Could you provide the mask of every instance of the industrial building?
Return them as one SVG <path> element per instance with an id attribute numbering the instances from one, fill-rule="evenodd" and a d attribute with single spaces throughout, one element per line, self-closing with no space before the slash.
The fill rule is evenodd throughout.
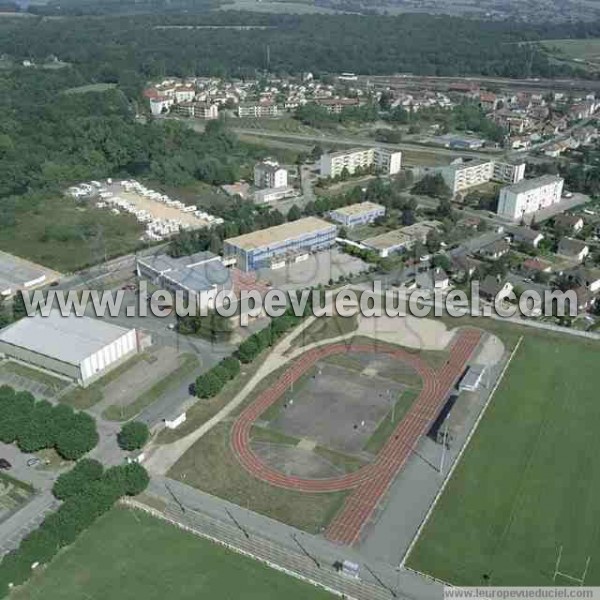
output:
<path id="1" fill-rule="evenodd" d="M 62 316 L 58 310 L 54 310 L 46 317 L 39 314 L 31 317 L 25 317 L 0 331 L 0 355 L 14 359 L 77 381 L 82 387 L 86 387 L 139 351 L 138 335 L 135 329 L 126 329 L 101 320 L 84 316 L 80 317 L 73 314 Z"/>
<path id="2" fill-rule="evenodd" d="M 316 217 L 307 217 L 298 220 L 225 240 L 224 245 L 224 253 L 225 261 L 235 257 L 238 267 L 245 271 L 267 268 L 280 268 L 289 262 L 299 262 L 308 258 L 310 252 L 326 249 L 334 245 L 337 232 L 336 226 Z"/>
<path id="3" fill-rule="evenodd" d="M 455 163 L 443 168 L 441 172 L 443 179 L 453 195 L 467 190 L 475 186 L 484 184 L 493 181 L 511 184 L 517 183 L 523 179 L 525 171 L 525 163 L 517 164 L 516 165 L 481 159 L 472 161 Z"/>
<path id="4" fill-rule="evenodd" d="M 286 169 L 282 167 L 276 161 L 266 160 L 254 166 L 254 185 L 258 188 L 282 188 L 288 186 L 288 174 Z"/>
<path id="5" fill-rule="evenodd" d="M 518 183 L 502 188 L 500 192 L 497 214 L 515 220 L 521 219 L 523 215 L 535 213 L 539 210 L 560 202 L 562 195 L 564 180 L 560 177 L 553 175 L 546 175 L 533 179 L 523 180 Z"/>
<path id="6" fill-rule="evenodd" d="M 184 292 L 188 300 L 195 298 L 199 308 L 214 308 L 216 295 L 223 289 L 232 289 L 230 272 L 223 264 L 220 257 L 210 252 L 200 252 L 192 255 L 173 258 L 166 254 L 138 257 L 136 266 L 138 276 L 146 278 L 160 288 L 174 292 L 180 291 Z"/>
<path id="7" fill-rule="evenodd" d="M 386 210 L 384 206 L 373 202 L 366 201 L 339 208 L 334 210 L 329 213 L 329 217 L 333 220 L 340 223 L 346 227 L 353 227 L 368 224 L 373 222 L 379 218 L 385 216 Z"/>
<path id="8" fill-rule="evenodd" d="M 267 204 L 296 195 L 295 189 L 291 186 L 283 186 L 285 187 L 266 188 L 258 190 L 253 193 L 253 201 L 257 204 Z"/>
<path id="9" fill-rule="evenodd" d="M 401 167 L 401 152 L 393 151 L 383 148 L 354 148 L 349 150 L 323 154 L 320 163 L 320 175 L 326 177 L 338 177 L 345 170 L 351 175 L 355 173 L 358 169 L 367 170 L 373 167 L 383 173 L 390 175 L 398 173 Z"/>
<path id="10" fill-rule="evenodd" d="M 437 231 L 441 224 L 439 221 L 424 221 L 392 231 L 370 238 L 364 240 L 360 243 L 365 249 L 375 251 L 383 258 L 387 257 L 392 253 L 410 249 L 418 242 L 425 243 L 430 232 Z"/>
<path id="11" fill-rule="evenodd" d="M 59 274 L 46 268 L 15 256 L 4 252 L 0 252 L 0 297 L 8 297 L 13 295 L 22 290 L 30 290 L 40 286 L 48 284 L 58 279 Z"/>

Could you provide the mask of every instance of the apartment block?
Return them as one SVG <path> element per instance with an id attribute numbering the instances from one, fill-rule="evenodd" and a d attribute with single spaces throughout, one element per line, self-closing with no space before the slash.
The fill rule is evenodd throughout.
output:
<path id="1" fill-rule="evenodd" d="M 320 171 L 322 176 L 331 177 L 338 177 L 346 169 L 351 176 L 358 169 L 369 169 L 374 163 L 374 148 L 363 149 L 361 148 L 355 148 L 345 151 L 340 151 L 321 155 Z"/>
<path id="2" fill-rule="evenodd" d="M 265 160 L 254 167 L 254 185 L 259 188 L 282 188 L 288 186 L 288 177 L 287 170 L 279 165 L 276 161 Z"/>
<path id="3" fill-rule="evenodd" d="M 401 168 L 402 153 L 400 151 L 396 151 L 385 148 L 375 148 L 374 159 L 375 166 L 378 171 L 389 175 L 393 175 L 400 172 Z"/>
<path id="4" fill-rule="evenodd" d="M 280 116 L 281 112 L 282 112 L 279 106 L 273 103 L 246 103 L 238 105 L 238 116 L 241 118 L 246 117 L 259 118 Z"/>
<path id="5" fill-rule="evenodd" d="M 358 168 L 367 169 L 374 167 L 379 171 L 389 175 L 395 174 L 399 172 L 401 167 L 401 152 L 389 150 L 385 148 L 356 148 L 345 151 L 341 151 L 322 155 L 321 160 L 320 171 L 322 176 L 331 177 L 339 176 L 345 168 L 349 174 L 354 174 Z"/>
<path id="6" fill-rule="evenodd" d="M 455 164 L 443 168 L 442 175 L 446 184 L 453 195 L 463 192 L 475 186 L 484 184 L 491 181 L 495 181 L 512 184 L 517 183 L 523 179 L 525 171 L 525 163 L 513 165 L 513 164 L 497 162 L 489 160 L 475 160 L 467 162 Z"/>
<path id="7" fill-rule="evenodd" d="M 530 214 L 561 201 L 564 180 L 558 176 L 546 175 L 534 179 L 524 180 L 512 185 L 502 188 L 500 192 L 497 213 L 515 220 L 520 219 L 523 215 Z"/>

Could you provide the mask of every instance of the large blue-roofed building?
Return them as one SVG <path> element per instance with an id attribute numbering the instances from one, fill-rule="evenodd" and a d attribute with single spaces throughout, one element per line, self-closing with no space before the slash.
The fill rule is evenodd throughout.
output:
<path id="1" fill-rule="evenodd" d="M 235 258 L 239 268 L 246 271 L 256 270 L 264 268 L 279 268 L 290 262 L 298 262 L 308 257 L 308 253 L 326 249 L 334 245 L 337 232 L 336 225 L 315 217 L 308 217 L 302 219 L 225 240 L 224 245 L 224 259 Z"/>

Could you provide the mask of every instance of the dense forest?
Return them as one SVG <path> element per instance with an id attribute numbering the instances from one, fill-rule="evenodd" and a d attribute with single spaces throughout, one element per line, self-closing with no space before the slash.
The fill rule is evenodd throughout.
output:
<path id="1" fill-rule="evenodd" d="M 3 20 L 0 24 L 0 53 L 21 59 L 42 60 L 51 55 L 80 67 L 95 81 L 110 81 L 131 85 L 140 77 L 150 78 L 168 75 L 225 75 L 254 77 L 257 69 L 269 68 L 273 73 L 331 73 L 343 71 L 376 74 L 408 72 L 427 75 L 480 75 L 518 77 L 550 77 L 574 73 L 572 67 L 551 62 L 535 45 L 521 42 L 556 37 L 585 37 L 599 34 L 600 24 L 592 23 L 563 26 L 559 31 L 553 26 L 537 26 L 411 14 L 394 17 L 350 15 L 280 15 L 219 11 L 202 15 L 162 14 L 47 19 L 36 17 Z M 60 10 L 62 3 L 48 5 L 45 10 Z M 244 25 L 246 29 L 235 29 L 232 25 Z M 267 46 L 269 50 L 269 62 L 267 66 Z"/>

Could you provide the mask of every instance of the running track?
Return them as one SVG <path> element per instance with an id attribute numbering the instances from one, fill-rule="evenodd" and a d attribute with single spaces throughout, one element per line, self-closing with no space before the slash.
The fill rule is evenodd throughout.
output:
<path id="1" fill-rule="evenodd" d="M 282 376 L 275 385 L 265 391 L 241 413 L 234 423 L 231 434 L 231 446 L 235 455 L 244 468 L 257 478 L 278 487 L 305 492 L 332 492 L 353 489 L 340 510 L 327 529 L 326 537 L 332 541 L 350 545 L 356 543 L 365 525 L 373 514 L 379 502 L 407 460 L 420 439 L 428 430 L 473 353 L 481 338 L 481 331 L 466 328 L 458 333 L 451 347 L 449 361 L 437 372 L 416 354 L 400 348 L 376 344 L 348 345 L 341 343 L 316 348 L 305 353 Z M 252 451 L 250 440 L 250 430 L 260 415 L 282 396 L 286 390 L 318 361 L 328 356 L 347 352 L 365 352 L 384 353 L 395 357 L 414 368 L 419 374 L 423 383 L 420 394 L 372 463 L 352 473 L 327 479 L 308 479 L 286 475 L 268 465 Z"/>

